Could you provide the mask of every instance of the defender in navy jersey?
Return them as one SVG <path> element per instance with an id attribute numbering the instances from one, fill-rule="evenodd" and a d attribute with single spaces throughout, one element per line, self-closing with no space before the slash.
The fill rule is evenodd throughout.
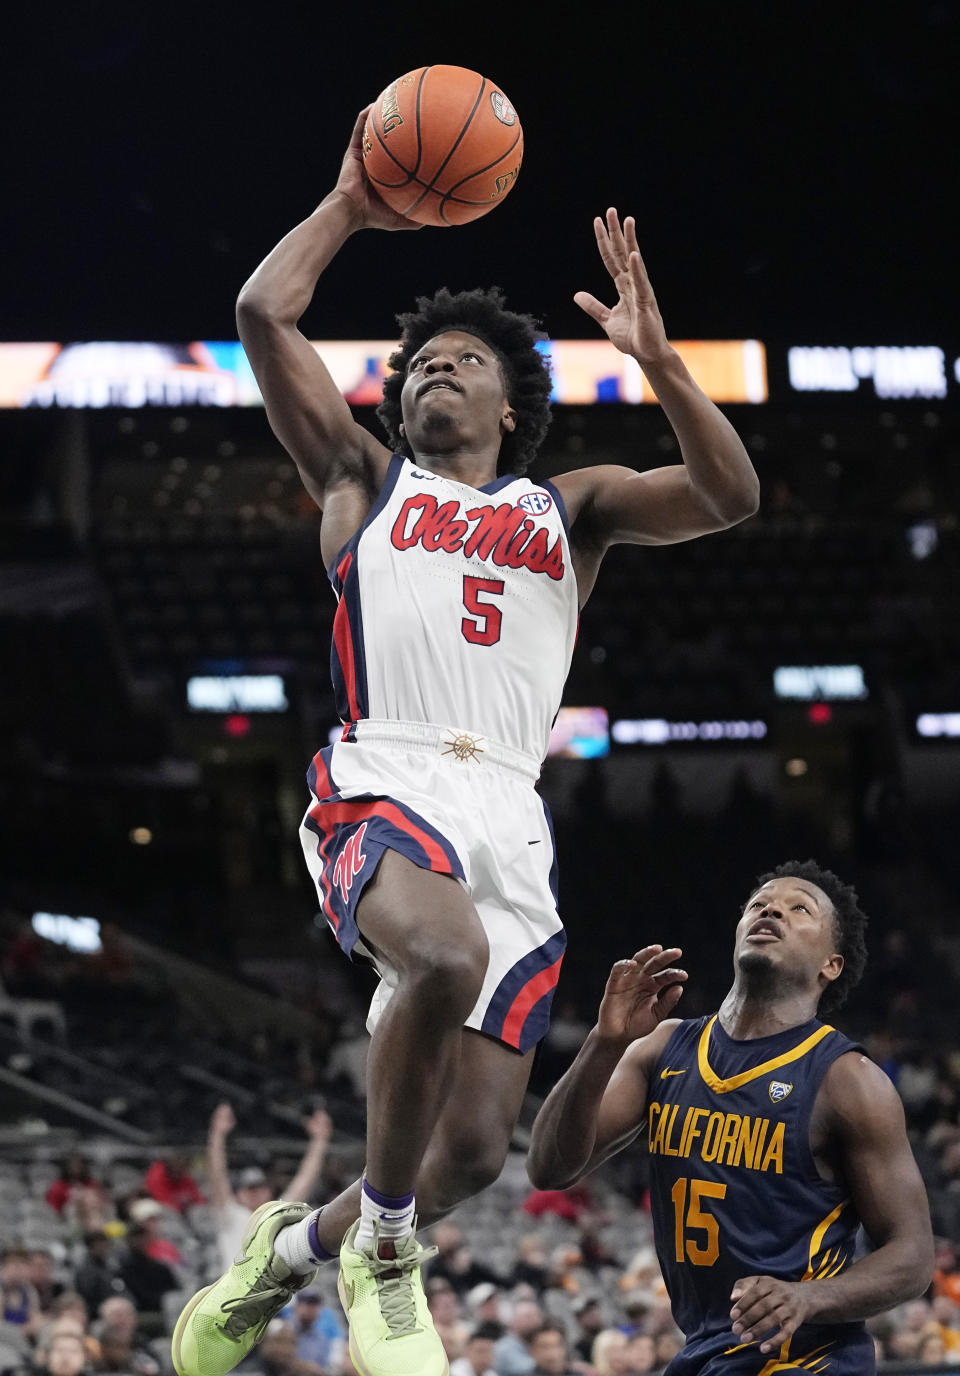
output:
<path id="1" fill-rule="evenodd" d="M 536 484 L 523 476 L 547 430 L 551 384 L 533 318 L 507 310 L 499 290 L 438 291 L 405 316 L 379 411 L 389 446 L 359 425 L 299 324 L 322 271 L 358 229 L 416 229 L 380 201 L 362 173 L 362 111 L 333 192 L 262 263 L 240 294 L 237 324 L 274 428 L 323 513 L 318 550 L 337 596 L 331 670 L 344 732 L 336 745 L 319 750 L 309 771 L 311 798 L 300 836 L 322 908 L 343 950 L 372 959 L 382 978 L 370 1017 L 366 1176 L 320 1213 L 278 1203 L 255 1221 L 240 1264 L 183 1312 L 174 1335 L 174 1361 L 181 1376 L 223 1376 L 249 1349 L 267 1321 L 323 1257 L 339 1252 L 352 1359 L 364 1376 L 443 1376 L 448 1365 L 423 1299 L 413 1213 L 430 1222 L 495 1179 L 502 1168 L 539 1039 L 545 1034 L 566 940 L 556 907 L 556 873 L 549 817 L 534 788 L 570 662 L 577 622 L 607 547 L 616 542 L 667 544 L 726 528 L 757 510 L 757 476 L 732 426 L 698 388 L 669 342 L 637 246 L 634 222 L 612 210 L 594 222 L 595 241 L 618 294 L 612 309 L 583 291 L 574 298 L 616 346 L 642 366 L 679 440 L 683 463 L 646 471 L 601 464 Z"/>
<path id="2" fill-rule="evenodd" d="M 926 1194 L 907 1141 L 901 1104 L 889 1080 L 855 1045 L 817 1014 L 839 1006 L 865 966 L 864 919 L 853 890 L 812 862 L 786 864 L 760 879 L 740 918 L 735 938 L 733 986 L 716 1015 L 684 1022 L 670 1017 L 687 975 L 675 965 L 680 949 L 651 946 L 614 965 L 595 1026 L 574 1064 L 548 1097 L 534 1127 L 529 1163 L 531 1178 L 540 1188 L 565 1188 L 643 1133 L 649 1152 L 651 1209 L 657 1248 L 674 1315 L 687 1343 L 667 1369 L 670 1376 L 766 1376 L 793 1369 L 833 1376 L 866 1376 L 875 1371 L 873 1344 L 861 1320 L 923 1292 L 932 1278 L 933 1248 Z M 874 1250 L 854 1261 L 855 1234 L 862 1223 Z"/>

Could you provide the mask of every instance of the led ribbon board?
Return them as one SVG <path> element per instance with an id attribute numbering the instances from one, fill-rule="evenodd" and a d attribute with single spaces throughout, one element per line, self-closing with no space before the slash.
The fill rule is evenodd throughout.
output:
<path id="1" fill-rule="evenodd" d="M 0 408 L 124 408 L 204 406 L 224 408 L 264 404 L 245 353 L 238 341 L 197 341 L 178 345 L 142 342 L 36 343 L 0 343 Z M 553 340 L 537 346 L 550 364 L 553 381 L 552 400 L 564 405 L 612 402 L 653 403 L 656 399 L 638 364 L 605 340 Z M 759 403 L 768 400 L 766 356 L 763 344 L 755 340 L 677 341 L 673 345 L 706 395 L 716 402 Z M 390 354 L 398 347 L 395 340 L 319 341 L 313 344 L 346 400 L 354 405 L 379 405 Z"/>

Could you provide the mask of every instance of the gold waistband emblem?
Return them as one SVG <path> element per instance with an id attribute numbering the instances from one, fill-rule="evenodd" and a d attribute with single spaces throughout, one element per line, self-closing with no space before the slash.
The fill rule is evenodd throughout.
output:
<path id="1" fill-rule="evenodd" d="M 446 740 L 442 743 L 449 748 L 441 752 L 442 755 L 453 754 L 456 759 L 460 761 L 472 760 L 479 763 L 478 756 L 485 752 L 478 742 L 483 738 L 476 738 L 466 733 L 456 735 L 452 740 Z"/>

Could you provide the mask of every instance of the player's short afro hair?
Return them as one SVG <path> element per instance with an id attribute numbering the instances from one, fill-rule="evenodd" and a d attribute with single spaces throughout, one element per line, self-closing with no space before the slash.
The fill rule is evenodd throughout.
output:
<path id="1" fill-rule="evenodd" d="M 497 472 L 521 475 L 529 468 L 550 424 L 551 381 L 548 363 L 535 346 L 546 337 L 531 315 L 516 313 L 505 308 L 505 298 L 501 288 L 476 289 L 454 293 L 443 286 L 430 297 L 417 297 L 416 310 L 396 316 L 401 332 L 400 346 L 387 360 L 392 371 L 384 380 L 382 401 L 377 412 L 395 451 L 414 457 L 404 436 L 400 435 L 402 389 L 409 362 L 424 344 L 443 331 L 458 329 L 474 335 L 495 351 L 503 369 L 509 401 L 517 414 L 516 428 L 502 439 Z"/>
<path id="2" fill-rule="evenodd" d="M 820 867 L 816 861 L 811 859 L 804 862 L 789 861 L 758 878 L 753 892 L 774 879 L 791 877 L 800 879 L 818 886 L 829 898 L 834 911 L 834 928 L 838 952 L 845 958 L 841 975 L 824 989 L 820 1000 L 819 1013 L 831 1014 L 842 1006 L 850 992 L 860 982 L 866 962 L 865 928 L 869 920 L 859 907 L 859 899 L 855 889 L 845 883 L 832 871 Z"/>

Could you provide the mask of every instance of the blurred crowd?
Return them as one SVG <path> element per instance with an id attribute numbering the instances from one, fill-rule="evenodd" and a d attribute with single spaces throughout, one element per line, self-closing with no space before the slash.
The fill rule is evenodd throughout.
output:
<path id="1" fill-rule="evenodd" d="M 185 1299 L 231 1262 L 250 1212 L 271 1196 L 323 1201 L 332 1191 L 322 1172 L 333 1125 L 323 1110 L 306 1119 L 304 1155 L 292 1179 L 279 1179 L 270 1164 L 230 1169 L 227 1145 L 236 1121 L 231 1105 L 222 1102 L 211 1115 L 205 1152 L 194 1161 L 183 1151 L 166 1152 L 144 1165 L 110 1163 L 102 1173 L 78 1153 L 49 1168 L 46 1186 L 37 1166 L 0 1162 L 0 1218 L 20 1217 L 39 1237 L 6 1235 L 0 1261 L 0 1376 L 81 1376 L 81 1372 L 119 1376 L 172 1376 L 168 1334 Z M 645 1190 L 602 1176 L 567 1191 L 530 1191 L 519 1155 L 496 1186 L 424 1236 L 438 1251 L 424 1271 L 428 1302 L 456 1376 L 622 1376 L 661 1371 L 683 1344 L 673 1320 L 652 1240 Z M 249 1376 L 352 1376 L 344 1323 L 335 1295 L 336 1267 L 329 1264 L 268 1327 L 263 1340 L 240 1368 Z M 932 1292 L 870 1322 L 880 1361 L 933 1369 L 960 1365 L 960 1264 L 954 1242 L 940 1239 Z M 908 1060 L 896 1069 L 910 1112 L 938 1094 Z M 926 1138 L 950 1162 L 960 1156 L 960 1141 L 931 1109 Z"/>

